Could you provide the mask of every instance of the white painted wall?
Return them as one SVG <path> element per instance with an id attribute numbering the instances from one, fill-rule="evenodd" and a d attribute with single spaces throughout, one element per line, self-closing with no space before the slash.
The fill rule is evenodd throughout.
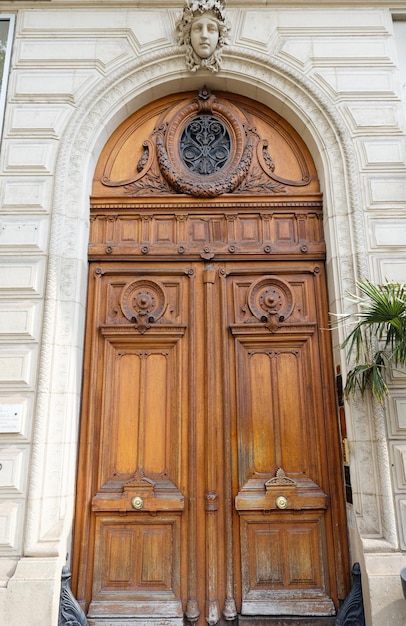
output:
<path id="1" fill-rule="evenodd" d="M 405 116 L 406 114 L 406 10 L 402 15 L 396 14 L 394 17 L 394 31 L 397 54 L 397 62 L 400 74 L 400 83 L 402 98 L 405 110 Z"/>
<path id="2" fill-rule="evenodd" d="M 181 8 L 143 7 L 77 1 L 28 2 L 3 2 L 4 11 L 16 12 L 16 30 L 0 161 L 0 402 L 6 415 L 13 419 L 12 432 L 0 432 L 0 613 L 4 626 L 56 626 L 61 568 L 69 550 L 73 507 L 85 307 L 89 191 L 95 163 L 105 141 L 122 120 L 144 104 L 168 93 L 200 88 L 206 82 L 212 89 L 234 91 L 259 100 L 286 118 L 306 140 L 317 165 L 324 194 L 330 301 L 331 311 L 349 310 L 345 295 L 357 277 L 368 275 L 375 281 L 391 278 L 406 282 L 406 140 L 399 65 L 390 11 L 379 6 L 309 6 L 289 4 L 288 8 L 251 3 L 248 9 L 229 1 L 233 45 L 224 51 L 222 72 L 216 77 L 204 71 L 196 75 L 186 72 L 183 53 L 176 45 L 174 24 Z M 377 406 L 356 402 L 347 408 L 354 504 L 349 510 L 349 530 L 353 560 L 362 562 L 368 623 L 377 626 L 406 623 L 406 602 L 402 598 L 399 577 L 406 541 L 406 377 L 398 375 L 391 382 L 392 393 L 384 414 Z M 336 361 L 345 370 L 343 355 L 336 349 Z M 334 334 L 335 346 L 343 338 Z"/>

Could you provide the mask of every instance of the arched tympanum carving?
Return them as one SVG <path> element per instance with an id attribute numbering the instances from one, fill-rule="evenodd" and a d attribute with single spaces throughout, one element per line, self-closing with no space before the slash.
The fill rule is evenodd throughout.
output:
<path id="1" fill-rule="evenodd" d="M 318 191 L 317 178 L 313 162 L 301 138 L 276 114 L 246 99 L 213 94 L 205 87 L 197 93 L 178 98 L 172 97 L 133 116 L 115 132 L 105 147 L 97 168 L 93 191 L 94 196 L 152 197 L 179 194 L 196 198 L 215 198 L 226 194 L 249 195 L 308 195 Z"/>

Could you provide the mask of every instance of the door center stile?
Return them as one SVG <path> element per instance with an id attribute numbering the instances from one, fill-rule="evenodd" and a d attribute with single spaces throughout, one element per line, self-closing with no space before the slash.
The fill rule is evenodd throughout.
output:
<path id="1" fill-rule="evenodd" d="M 222 452 L 219 448 L 221 441 L 219 425 L 221 400 L 219 396 L 218 371 L 218 349 L 216 345 L 217 327 L 219 317 L 216 305 L 216 270 L 212 265 L 208 265 L 204 268 L 203 275 L 204 303 L 205 317 L 205 383 L 206 391 L 205 414 L 206 431 L 205 436 L 206 479 L 205 502 L 206 526 L 206 621 L 211 626 L 219 622 L 220 614 L 218 594 L 219 562 L 218 544 L 219 522 L 219 460 L 222 456 Z"/>

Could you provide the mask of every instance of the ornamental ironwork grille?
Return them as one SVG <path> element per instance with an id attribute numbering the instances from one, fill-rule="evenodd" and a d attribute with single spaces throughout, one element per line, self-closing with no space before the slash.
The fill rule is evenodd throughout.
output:
<path id="1" fill-rule="evenodd" d="M 223 122 L 216 117 L 209 115 L 200 115 L 193 118 L 184 128 L 180 141 L 180 154 L 183 162 L 191 172 L 204 176 L 214 174 L 223 168 L 229 159 L 231 150 L 231 142 L 230 135 L 227 128 Z"/>

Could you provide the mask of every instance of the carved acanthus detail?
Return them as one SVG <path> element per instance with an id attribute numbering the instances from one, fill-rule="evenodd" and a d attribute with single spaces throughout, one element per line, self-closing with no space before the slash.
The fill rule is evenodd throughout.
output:
<path id="1" fill-rule="evenodd" d="M 280 467 L 275 470 L 275 476 L 271 478 L 265 482 L 265 487 L 267 491 L 269 487 L 277 486 L 285 486 L 289 485 L 292 486 L 297 485 L 295 481 L 287 476 L 283 468 Z"/>
<path id="2" fill-rule="evenodd" d="M 101 179 L 102 185 L 114 187 L 122 186 L 130 197 L 175 194 L 183 194 L 198 198 L 212 198 L 227 194 L 286 194 L 288 186 L 299 187 L 308 185 L 311 179 L 305 161 L 301 157 L 300 150 L 294 150 L 301 176 L 300 180 L 292 180 L 278 176 L 276 164 L 268 149 L 268 140 L 261 138 L 248 113 L 235 105 L 219 100 L 205 86 L 193 101 L 188 101 L 173 114 L 171 108 L 162 114 L 150 136 L 142 142 L 143 151 L 135 167 L 135 175 L 125 180 L 114 180 L 111 176 L 111 169 L 106 169 Z"/>
<path id="3" fill-rule="evenodd" d="M 156 482 L 150 478 L 147 477 L 143 468 L 137 468 L 136 472 L 127 480 L 123 484 L 123 489 L 128 490 L 134 487 L 148 489 L 152 490 Z"/>
<path id="4" fill-rule="evenodd" d="M 59 613 L 58 626 L 88 626 L 88 622 L 84 613 L 76 599 L 73 595 L 70 584 L 71 578 L 71 573 L 68 567 L 64 565 L 62 572 L 62 576 Z"/>

